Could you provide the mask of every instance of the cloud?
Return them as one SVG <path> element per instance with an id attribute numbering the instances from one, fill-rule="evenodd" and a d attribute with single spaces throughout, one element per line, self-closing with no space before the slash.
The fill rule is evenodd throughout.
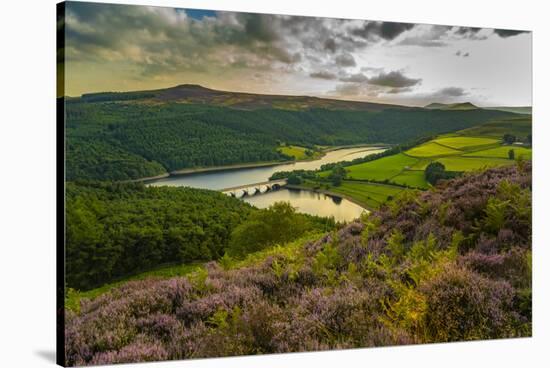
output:
<path id="1" fill-rule="evenodd" d="M 415 27 L 415 30 L 410 32 L 410 35 L 399 42 L 399 45 L 408 46 L 435 47 L 445 47 L 448 43 L 448 32 L 452 27 L 437 25 L 420 25 Z"/>
<path id="2" fill-rule="evenodd" d="M 413 89 L 409 87 L 406 87 L 402 88 L 393 88 L 385 92 L 388 94 L 398 94 L 402 93 L 411 92 Z"/>
<path id="3" fill-rule="evenodd" d="M 453 97 L 453 98 L 466 96 L 468 94 L 463 88 L 457 87 L 447 87 L 439 90 L 432 94 L 433 98 L 446 98 Z"/>
<path id="4" fill-rule="evenodd" d="M 524 33 L 530 33 L 529 31 L 517 30 L 496 29 L 495 30 L 494 28 L 494 33 L 503 38 L 506 38 L 518 35 Z"/>
<path id="5" fill-rule="evenodd" d="M 353 35 L 361 37 L 365 39 L 370 40 L 377 37 L 381 38 L 385 40 L 393 40 L 402 33 L 413 28 L 416 25 L 409 23 L 388 22 L 368 21 L 363 23 L 363 27 L 356 28 L 351 31 Z"/>
<path id="6" fill-rule="evenodd" d="M 338 66 L 347 67 L 351 67 L 356 66 L 356 62 L 354 58 L 351 54 L 347 53 L 346 53 L 338 55 L 334 60 L 335 62 Z"/>
<path id="7" fill-rule="evenodd" d="M 333 53 L 336 52 L 336 43 L 334 39 L 332 38 L 328 38 L 324 43 L 324 48 L 329 51 Z"/>
<path id="8" fill-rule="evenodd" d="M 332 80 L 336 79 L 337 77 L 336 75 L 330 72 L 326 71 L 322 71 L 318 72 L 310 73 L 310 77 L 319 79 Z"/>
<path id="9" fill-rule="evenodd" d="M 349 75 L 340 78 L 339 80 L 345 82 L 360 83 L 364 83 L 369 81 L 368 77 L 361 73 L 357 73 Z"/>
<path id="10" fill-rule="evenodd" d="M 483 28 L 475 27 L 457 27 L 455 33 L 461 35 L 471 35 L 476 34 Z"/>
<path id="11" fill-rule="evenodd" d="M 383 73 L 383 72 L 376 76 L 369 79 L 369 83 L 375 85 L 394 88 L 411 87 L 421 83 L 422 79 L 417 79 L 409 78 L 405 76 L 399 71 L 392 71 L 388 73 Z"/>

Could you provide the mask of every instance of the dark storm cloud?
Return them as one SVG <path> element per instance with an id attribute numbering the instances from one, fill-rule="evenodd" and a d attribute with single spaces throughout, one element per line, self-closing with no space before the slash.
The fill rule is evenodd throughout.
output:
<path id="1" fill-rule="evenodd" d="M 354 58 L 351 54 L 347 53 L 346 53 L 338 55 L 334 60 L 335 62 L 338 66 L 347 67 L 351 67 L 356 66 L 356 62 Z"/>
<path id="2" fill-rule="evenodd" d="M 375 85 L 394 88 L 411 87 L 421 83 L 422 79 L 417 79 L 409 78 L 405 76 L 399 71 L 392 71 L 388 73 L 381 73 L 373 78 L 369 78 L 369 83 Z"/>
<path id="3" fill-rule="evenodd" d="M 147 77 L 181 71 L 206 71 L 209 67 L 224 68 L 235 68 L 240 65 L 244 68 L 257 67 L 263 69 L 273 67 L 275 63 L 290 65 L 300 62 L 303 58 L 298 48 L 288 47 L 284 38 L 283 18 L 278 16 L 240 13 L 229 13 L 217 12 L 215 17 L 203 17 L 199 20 L 188 17 L 185 12 L 170 8 L 157 8 L 108 4 L 80 3 L 74 2 L 67 5 L 67 59 L 81 61 L 111 62 L 115 61 L 133 63 Z M 241 59 L 238 63 L 233 61 L 236 57 Z"/>
<path id="4" fill-rule="evenodd" d="M 327 71 L 322 71 L 318 72 L 310 73 L 310 77 L 319 79 L 332 80 L 336 79 L 337 77 L 335 74 Z"/>
<path id="5" fill-rule="evenodd" d="M 413 28 L 416 25 L 409 23 L 387 22 L 376 22 L 370 21 L 364 23 L 362 27 L 356 28 L 351 31 L 352 34 L 369 40 L 374 38 L 379 37 L 385 40 L 393 40 L 402 33 Z"/>
<path id="6" fill-rule="evenodd" d="M 517 30 L 496 29 L 495 29 L 494 32 L 494 33 L 503 38 L 505 38 L 515 36 L 524 33 L 529 33 L 529 31 Z"/>
<path id="7" fill-rule="evenodd" d="M 482 28 L 476 27 L 458 27 L 455 33 L 461 35 L 470 35 L 478 33 Z"/>
<path id="8" fill-rule="evenodd" d="M 393 88 L 387 91 L 386 93 L 389 94 L 398 94 L 402 93 L 411 92 L 413 89 L 409 87 L 406 87 L 402 88 Z"/>
<path id="9" fill-rule="evenodd" d="M 334 39 L 332 38 L 328 38 L 324 43 L 324 48 L 329 51 L 333 53 L 336 51 L 336 43 Z"/>
<path id="10" fill-rule="evenodd" d="M 461 97 L 467 95 L 467 93 L 463 88 L 455 87 L 447 87 L 441 89 L 437 91 L 432 95 L 434 98 L 443 97 Z"/>

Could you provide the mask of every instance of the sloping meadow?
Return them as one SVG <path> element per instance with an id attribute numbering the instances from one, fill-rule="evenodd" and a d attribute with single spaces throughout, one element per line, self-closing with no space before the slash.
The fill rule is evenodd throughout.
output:
<path id="1" fill-rule="evenodd" d="M 531 336 L 531 164 L 520 162 L 517 166 L 492 169 L 441 183 L 433 190 L 422 192 L 405 192 L 378 211 L 316 240 L 299 243 L 296 251 L 288 252 L 285 247 L 263 259 L 236 267 L 229 262 L 209 263 L 206 268 L 187 277 L 129 282 L 93 300 L 83 301 L 79 313 L 67 311 L 66 338 L 66 356 L 68 365 L 85 365 L 318 350 Z"/>

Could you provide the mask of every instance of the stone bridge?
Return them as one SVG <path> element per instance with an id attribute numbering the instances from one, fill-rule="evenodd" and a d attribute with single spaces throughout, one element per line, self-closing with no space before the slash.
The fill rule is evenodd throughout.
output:
<path id="1" fill-rule="evenodd" d="M 281 179 L 279 180 L 275 180 L 243 185 L 239 186 L 222 189 L 220 191 L 228 195 L 239 198 L 246 196 L 252 196 L 257 194 L 261 194 L 279 189 L 287 184 L 287 179 Z"/>

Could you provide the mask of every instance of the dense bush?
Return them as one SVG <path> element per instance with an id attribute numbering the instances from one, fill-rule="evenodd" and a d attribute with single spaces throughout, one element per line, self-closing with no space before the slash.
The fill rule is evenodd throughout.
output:
<path id="1" fill-rule="evenodd" d="M 209 263 L 205 269 L 183 278 L 130 282 L 92 300 L 83 300 L 79 314 L 67 310 L 66 339 L 66 356 L 68 365 L 82 365 L 163 359 L 177 359 L 390 345 L 531 336 L 531 173 L 528 165 L 495 169 L 444 182 L 431 191 L 420 193 L 406 192 L 388 205 L 339 230 L 327 233 L 315 241 L 297 242 L 272 251 L 261 261 L 221 268 L 217 263 Z"/>
<path id="2" fill-rule="evenodd" d="M 231 234 L 231 239 L 227 251 L 229 255 L 240 257 L 250 253 L 258 251 L 275 244 L 284 244 L 299 237 L 308 231 L 315 230 L 324 230 L 332 228 L 335 224 L 333 219 L 324 219 L 296 213 L 294 208 L 287 202 L 279 202 L 262 211 L 256 211 L 250 215 L 248 219 L 236 227 Z"/>

